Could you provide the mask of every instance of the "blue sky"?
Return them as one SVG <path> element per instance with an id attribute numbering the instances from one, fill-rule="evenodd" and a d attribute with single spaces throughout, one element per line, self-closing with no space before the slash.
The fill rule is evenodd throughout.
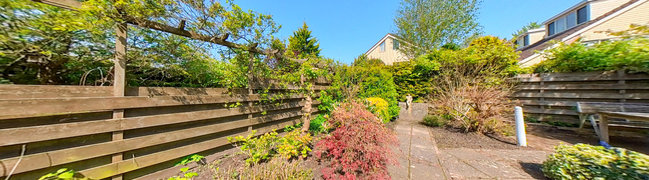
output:
<path id="1" fill-rule="evenodd" d="M 241 0 L 234 2 L 244 9 L 248 9 L 265 14 L 270 14 L 278 24 L 282 25 L 281 31 L 277 34 L 278 38 L 285 40 L 306 21 L 313 35 L 320 41 L 321 55 L 349 64 L 357 56 L 364 53 L 387 33 L 396 31 L 393 20 L 401 0 L 322 0 L 318 1 L 308 0 Z M 535 21 L 540 23 L 581 1 L 582 0 L 484 0 L 480 7 L 479 16 L 479 22 L 483 27 L 484 35 L 492 35 L 509 38 L 513 32 L 530 22 Z"/>

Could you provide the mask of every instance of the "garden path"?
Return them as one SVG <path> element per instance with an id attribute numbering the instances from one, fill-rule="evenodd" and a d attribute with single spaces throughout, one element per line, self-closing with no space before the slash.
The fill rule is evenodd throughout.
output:
<path id="1" fill-rule="evenodd" d="M 401 110 L 399 119 L 395 122 L 394 131 L 395 129 L 399 142 L 399 146 L 392 149 L 398 159 L 399 164 L 388 167 L 389 172 L 393 179 L 480 179 L 484 178 L 491 179 L 534 179 L 543 178 L 543 175 L 539 173 L 540 165 L 547 155 L 547 152 L 525 148 L 509 150 L 503 149 L 480 149 L 456 148 L 438 149 L 431 129 L 418 123 L 427 113 L 428 105 L 421 103 L 414 103 L 412 110 L 405 110 L 405 103 L 400 103 Z"/>

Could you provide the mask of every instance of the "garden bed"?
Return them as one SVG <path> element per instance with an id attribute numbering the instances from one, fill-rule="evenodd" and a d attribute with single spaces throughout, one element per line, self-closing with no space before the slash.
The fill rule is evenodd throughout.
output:
<path id="1" fill-rule="evenodd" d="M 562 144 L 574 144 L 581 143 L 594 145 L 598 145 L 598 138 L 587 129 L 567 128 L 535 124 L 528 124 L 526 129 L 528 146 L 527 148 L 523 148 L 516 146 L 516 140 L 515 136 L 488 135 L 483 135 L 476 133 L 465 133 L 459 129 L 435 127 L 431 129 L 437 144 L 438 148 L 459 148 L 482 149 L 520 149 L 539 150 L 553 152 L 555 146 Z M 649 149 L 646 145 L 649 144 L 649 139 L 645 137 L 630 137 L 612 136 L 611 141 L 613 146 L 621 147 L 647 154 Z"/>
<path id="2" fill-rule="evenodd" d="M 225 179 L 237 179 L 237 174 L 233 173 L 234 172 L 240 173 L 246 166 L 245 162 L 246 156 L 242 154 L 238 154 L 234 153 L 223 156 L 212 162 L 205 165 L 199 166 L 197 170 L 199 176 L 195 177 L 194 180 L 202 180 Z M 306 170 L 311 170 L 314 179 L 323 179 L 321 169 L 326 167 L 327 162 L 321 162 L 315 157 L 310 155 L 305 159 L 293 159 L 287 162 L 293 163 L 297 163 L 298 168 Z M 275 171 L 286 171 L 287 169 L 278 168 L 274 168 Z M 267 161 L 258 165 L 266 165 Z M 262 168 L 257 168 L 254 170 L 258 170 Z"/>

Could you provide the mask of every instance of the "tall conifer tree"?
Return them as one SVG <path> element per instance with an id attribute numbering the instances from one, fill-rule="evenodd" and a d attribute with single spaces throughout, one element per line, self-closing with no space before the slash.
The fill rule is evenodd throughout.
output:
<path id="1" fill-rule="evenodd" d="M 290 56 L 300 58 L 304 58 L 308 56 L 319 56 L 320 51 L 319 44 L 317 41 L 317 39 L 311 36 L 311 32 L 308 28 L 307 24 L 304 22 L 303 26 L 293 33 L 293 35 L 289 37 L 289 41 L 288 52 Z"/>

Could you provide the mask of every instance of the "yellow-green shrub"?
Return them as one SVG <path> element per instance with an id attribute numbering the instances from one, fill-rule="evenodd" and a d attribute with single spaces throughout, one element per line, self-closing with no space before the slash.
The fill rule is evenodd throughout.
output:
<path id="1" fill-rule="evenodd" d="M 368 98 L 365 99 L 368 103 L 370 111 L 377 115 L 384 123 L 386 123 L 390 121 L 392 117 L 390 115 L 388 102 L 381 98 L 377 97 L 372 97 Z"/>
<path id="2" fill-rule="evenodd" d="M 287 159 L 300 156 L 306 158 L 311 149 L 309 145 L 313 137 L 308 133 L 301 133 L 299 128 L 288 133 L 283 137 L 279 139 L 279 142 L 277 146 L 277 153 L 283 157 Z"/>
<path id="3" fill-rule="evenodd" d="M 601 146 L 595 146 L 584 144 L 577 144 L 572 146 L 564 145 L 560 145 L 555 148 L 556 152 L 550 155 L 547 160 L 543 163 L 543 173 L 548 177 L 552 179 L 649 179 L 649 156 L 644 154 L 620 148 L 615 148 L 607 149 Z"/>
<path id="4" fill-rule="evenodd" d="M 229 141 L 239 147 L 242 153 L 247 155 L 246 164 L 252 164 L 257 163 L 261 161 L 270 159 L 274 153 L 273 149 L 277 143 L 278 139 L 277 134 L 274 130 L 255 138 L 256 130 L 253 130 L 251 134 L 246 137 L 240 136 L 232 137 L 228 137 Z"/>

